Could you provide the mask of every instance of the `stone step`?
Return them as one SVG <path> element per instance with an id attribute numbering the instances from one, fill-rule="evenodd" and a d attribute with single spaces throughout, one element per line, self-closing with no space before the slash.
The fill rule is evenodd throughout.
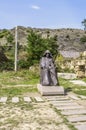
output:
<path id="1" fill-rule="evenodd" d="M 60 106 L 56 107 L 58 106 L 55 107 L 59 110 L 65 110 L 78 109 L 83 109 L 85 107 L 78 105 L 76 106 L 64 106 L 58 107 Z"/>
<path id="2" fill-rule="evenodd" d="M 60 112 L 62 113 L 62 114 L 67 116 L 72 115 L 78 115 L 83 114 L 81 115 L 86 114 L 86 109 L 82 109 L 80 110 L 69 110 Z"/>
<path id="3" fill-rule="evenodd" d="M 69 95 L 69 97 L 75 100 L 79 100 L 81 99 L 76 96 L 74 95 Z"/>
<path id="4" fill-rule="evenodd" d="M 82 99 L 86 99 L 86 96 L 80 95 L 81 100 Z"/>
<path id="5" fill-rule="evenodd" d="M 76 130 L 86 130 L 86 124 L 82 124 L 81 125 L 77 125 L 74 127 L 78 129 Z"/>
<path id="6" fill-rule="evenodd" d="M 68 98 L 68 96 L 61 95 L 59 96 L 45 96 L 46 100 L 48 98 L 55 98 L 53 99 L 60 98 L 66 98 L 64 97 Z"/>
<path id="7" fill-rule="evenodd" d="M 66 97 L 61 98 L 63 97 L 59 98 L 55 98 L 51 97 L 53 98 L 47 98 L 48 101 L 61 101 L 70 100 L 68 99 L 70 98 Z"/>
<path id="8" fill-rule="evenodd" d="M 37 102 L 43 102 L 44 100 L 40 97 L 34 97 Z"/>
<path id="9" fill-rule="evenodd" d="M 53 104 L 54 103 L 74 103 L 74 101 L 72 100 L 64 100 L 66 101 L 61 100 L 59 101 L 49 101 Z"/>
<path id="10" fill-rule="evenodd" d="M 31 102 L 31 98 L 29 97 L 24 97 L 24 101 L 27 102 Z"/>
<path id="11" fill-rule="evenodd" d="M 7 101 L 7 97 L 1 97 L 0 100 L 0 102 L 5 103 Z"/>
<path id="12" fill-rule="evenodd" d="M 68 121 L 73 122 L 71 123 L 78 122 L 86 122 L 86 115 L 81 115 L 83 116 L 71 117 L 67 117 Z"/>
<path id="13" fill-rule="evenodd" d="M 19 101 L 19 97 L 12 97 L 12 103 L 18 103 Z"/>
<path id="14" fill-rule="evenodd" d="M 51 104 L 55 105 L 53 106 L 71 106 L 78 105 L 78 104 L 74 102 L 64 103 L 58 102 L 60 103 L 55 102 Z"/>
<path id="15" fill-rule="evenodd" d="M 71 83 L 75 84 L 83 86 L 86 86 L 86 83 L 84 81 L 80 80 L 72 80 L 69 82 L 73 82 Z"/>

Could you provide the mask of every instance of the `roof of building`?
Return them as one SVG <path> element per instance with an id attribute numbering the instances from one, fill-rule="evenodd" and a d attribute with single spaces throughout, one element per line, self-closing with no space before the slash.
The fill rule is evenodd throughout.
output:
<path id="1" fill-rule="evenodd" d="M 59 51 L 62 56 L 66 58 L 74 58 L 74 59 L 79 57 L 80 56 L 80 52 L 77 52 L 73 50 L 68 50 L 70 51 Z"/>

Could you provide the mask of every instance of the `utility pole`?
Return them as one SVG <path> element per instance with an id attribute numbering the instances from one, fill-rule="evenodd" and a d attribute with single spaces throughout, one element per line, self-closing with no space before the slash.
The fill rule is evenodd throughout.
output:
<path id="1" fill-rule="evenodd" d="M 17 51 L 18 47 L 18 43 L 17 38 L 18 38 L 17 33 L 17 25 L 15 28 L 15 61 L 14 66 L 15 64 L 14 69 L 16 73 L 17 69 L 17 63 L 18 59 L 16 58 L 18 58 L 17 53 L 18 49 Z"/>

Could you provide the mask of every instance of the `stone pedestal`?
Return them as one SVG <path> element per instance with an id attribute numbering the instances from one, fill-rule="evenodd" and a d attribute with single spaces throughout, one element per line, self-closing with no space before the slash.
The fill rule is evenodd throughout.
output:
<path id="1" fill-rule="evenodd" d="M 43 86 L 40 84 L 37 85 L 38 90 L 41 94 L 43 96 L 47 96 L 60 95 L 64 95 L 64 88 L 61 86 Z"/>

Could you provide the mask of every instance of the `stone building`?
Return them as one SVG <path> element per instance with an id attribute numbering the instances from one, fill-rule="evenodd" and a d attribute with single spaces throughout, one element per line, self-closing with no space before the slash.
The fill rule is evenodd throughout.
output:
<path id="1" fill-rule="evenodd" d="M 76 74 L 77 77 L 80 78 L 86 77 L 86 51 L 82 52 L 70 51 L 60 51 L 60 53 L 64 58 L 65 59 L 61 62 L 60 60 L 60 65 L 63 70 L 65 70 L 69 69 L 70 71 L 73 70 Z"/>

